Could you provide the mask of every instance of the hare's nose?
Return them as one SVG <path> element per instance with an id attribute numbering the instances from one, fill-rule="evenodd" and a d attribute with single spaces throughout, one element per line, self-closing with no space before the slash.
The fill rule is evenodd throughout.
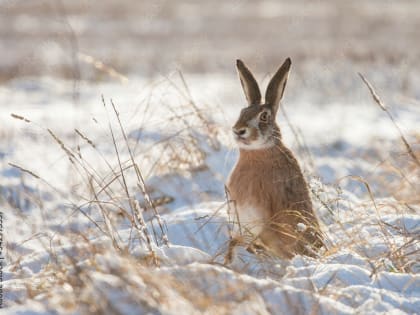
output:
<path id="1" fill-rule="evenodd" d="M 245 135 L 246 131 L 246 128 L 241 128 L 239 129 L 233 128 L 233 131 L 236 135 L 241 136 Z"/>

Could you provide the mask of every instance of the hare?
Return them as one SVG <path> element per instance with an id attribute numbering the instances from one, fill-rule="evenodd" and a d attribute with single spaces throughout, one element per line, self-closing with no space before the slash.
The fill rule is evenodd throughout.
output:
<path id="1" fill-rule="evenodd" d="M 232 129 L 236 141 L 239 147 L 239 157 L 227 181 L 227 192 L 231 202 L 230 215 L 235 219 L 240 231 L 258 239 L 277 255 L 283 258 L 290 258 L 297 254 L 313 256 L 318 248 L 323 244 L 317 219 L 314 214 L 308 188 L 298 163 L 292 152 L 283 144 L 280 130 L 276 122 L 276 115 L 283 95 L 292 61 L 288 57 L 268 84 L 264 102 L 262 102 L 260 90 L 254 76 L 241 60 L 237 60 L 236 64 L 242 86 L 248 103 L 247 107 L 243 108 L 237 121 Z"/>

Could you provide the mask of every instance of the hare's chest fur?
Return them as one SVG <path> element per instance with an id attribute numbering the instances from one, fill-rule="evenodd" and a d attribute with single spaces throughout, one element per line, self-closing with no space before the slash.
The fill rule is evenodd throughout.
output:
<path id="1" fill-rule="evenodd" d="M 271 204 L 273 192 L 269 184 L 272 180 L 272 168 L 262 167 L 248 167 L 246 164 L 239 161 L 234 168 L 227 182 L 228 193 L 231 201 L 229 214 L 232 220 L 238 224 L 243 232 L 248 232 L 255 235 L 260 234 L 265 224 L 269 221 L 272 214 Z"/>

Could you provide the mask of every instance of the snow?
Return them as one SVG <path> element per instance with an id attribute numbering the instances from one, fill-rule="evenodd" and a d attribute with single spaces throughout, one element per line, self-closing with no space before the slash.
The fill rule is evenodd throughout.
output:
<path id="1" fill-rule="evenodd" d="M 3 213 L 6 264 L 3 269 L 4 314 L 83 314 L 104 310 L 110 313 L 215 314 L 356 314 L 414 314 L 420 311 L 419 246 L 418 239 L 420 219 L 417 205 L 410 210 L 397 200 L 399 190 L 392 196 L 382 178 L 393 175 L 382 168 L 380 161 L 402 152 L 399 136 L 384 113 L 372 103 L 366 92 L 365 103 L 339 103 L 318 104 L 299 95 L 292 85 L 283 105 L 293 126 L 304 141 L 310 155 L 300 146 L 282 112 L 278 117 L 285 141 L 298 156 L 309 180 L 314 202 L 329 246 L 316 258 L 297 256 L 288 262 L 264 253 L 251 253 L 243 246 L 235 247 L 232 261 L 226 261 L 232 227 L 228 217 L 223 186 L 237 155 L 229 130 L 244 102 L 238 82 L 216 75 L 199 77 L 191 76 L 188 81 L 196 105 L 205 118 L 204 122 L 179 92 L 164 79 L 153 85 L 141 78 L 130 78 L 129 84 L 83 82 L 79 100 L 74 104 L 70 92 L 71 82 L 47 78 L 15 80 L 1 87 L 0 200 Z M 159 217 L 149 208 L 143 213 L 151 241 L 149 245 L 143 233 L 133 228 L 127 218 L 131 213 L 126 193 L 114 175 L 120 171 L 108 125 L 114 131 L 122 165 L 129 166 L 130 157 L 109 99 L 114 100 L 131 149 L 146 181 L 151 198 L 167 197 L 171 202 L 158 206 Z M 418 132 L 420 109 L 414 105 L 396 106 L 390 106 L 410 141 L 416 142 L 411 132 Z M 130 195 L 136 197 L 143 208 L 148 202 L 138 187 L 134 169 L 128 168 L 125 173 Z M 93 199 L 91 190 L 105 184 L 109 183 L 113 196 L 99 192 L 98 198 L 104 205 L 107 218 L 89 201 Z M 46 129 L 50 130 L 76 155 L 74 165 Z M 110 221 L 112 233 L 121 250 L 113 247 L 106 223 Z M 371 185 L 373 200 L 362 182 L 355 180 L 360 175 Z M 95 148 L 73 133 L 76 128 L 94 143 Z M 12 163 L 38 174 L 40 180 L 8 164 Z M 12 118 L 11 113 L 24 116 L 30 123 Z M 405 175 L 415 181 L 418 175 L 413 170 Z M 104 95 L 105 108 L 100 95 Z M 226 87 L 236 88 L 227 92 Z"/>

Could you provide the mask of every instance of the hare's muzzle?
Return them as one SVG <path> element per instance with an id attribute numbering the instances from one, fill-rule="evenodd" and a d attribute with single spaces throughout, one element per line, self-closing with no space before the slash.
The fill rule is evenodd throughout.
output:
<path id="1" fill-rule="evenodd" d="M 236 142 L 240 144 L 244 144 L 247 145 L 249 141 L 249 136 L 250 138 L 251 131 L 249 127 L 243 127 L 237 128 L 233 127 L 232 129 Z"/>
<path id="2" fill-rule="evenodd" d="M 242 138 L 242 139 L 247 137 L 249 133 L 248 128 L 244 127 L 240 128 L 237 128 L 233 127 L 232 130 L 236 138 Z"/>

